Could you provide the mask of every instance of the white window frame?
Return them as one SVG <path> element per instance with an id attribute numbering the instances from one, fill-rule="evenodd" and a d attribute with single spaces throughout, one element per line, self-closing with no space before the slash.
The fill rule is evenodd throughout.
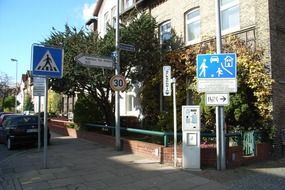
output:
<path id="1" fill-rule="evenodd" d="M 110 24 L 109 15 L 109 11 L 108 11 L 104 13 L 104 24 L 103 22 L 104 26 L 104 34 L 108 33 L 107 32 L 107 25 Z"/>
<path id="2" fill-rule="evenodd" d="M 114 6 L 113 8 L 112 6 L 111 13 L 111 26 L 114 28 L 116 28 L 116 6 Z"/>
<path id="3" fill-rule="evenodd" d="M 164 40 L 162 39 L 163 35 L 163 34 L 168 33 L 170 33 L 170 38 L 171 36 L 171 21 L 169 20 L 167 21 L 166 21 L 160 24 L 159 28 L 160 36 L 160 43 L 162 44 Z M 162 27 L 166 25 L 167 25 L 170 24 L 170 28 L 167 28 L 167 30 L 162 30 Z"/>
<path id="4" fill-rule="evenodd" d="M 220 5 L 221 5 L 220 9 L 221 21 L 221 26 L 222 34 L 226 34 L 236 31 L 240 30 L 240 13 L 239 0 L 231 0 L 233 1 L 224 5 L 222 5 L 222 0 L 220 0 Z M 223 28 L 223 20 L 222 16 L 223 11 L 225 11 L 231 8 L 237 7 L 238 5 L 239 13 L 239 23 L 235 26 L 230 28 L 224 29 Z"/>
<path id="5" fill-rule="evenodd" d="M 201 40 L 201 27 L 200 12 L 200 8 L 198 7 L 194 9 L 193 9 L 185 14 L 185 25 L 186 29 L 185 30 L 186 32 L 185 37 L 186 41 L 186 45 L 197 43 Z M 199 21 L 199 26 L 200 32 L 199 37 L 196 38 L 191 40 L 188 39 L 188 24 L 189 24 Z M 199 11 L 199 16 L 194 17 L 190 19 L 187 19 L 187 16 L 192 13 L 196 11 Z"/>
<path id="6" fill-rule="evenodd" d="M 133 6 L 134 4 L 134 0 L 123 0 L 123 10 L 125 10 Z"/>
<path id="7" fill-rule="evenodd" d="M 126 110 L 127 114 L 130 113 L 134 112 L 135 110 L 135 102 L 136 94 L 133 92 L 127 92 L 126 95 Z"/>

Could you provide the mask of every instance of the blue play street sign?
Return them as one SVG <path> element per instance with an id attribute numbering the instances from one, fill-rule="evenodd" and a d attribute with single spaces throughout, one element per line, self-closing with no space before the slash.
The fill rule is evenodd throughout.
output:
<path id="1" fill-rule="evenodd" d="M 196 68 L 198 80 L 199 79 L 236 79 L 237 71 L 237 59 L 236 54 L 232 53 L 226 53 L 224 54 L 201 54 L 197 55 L 196 62 L 197 60 L 197 70 Z"/>
<path id="2" fill-rule="evenodd" d="M 63 74 L 63 49 L 59 48 L 48 47 L 33 45 L 32 54 L 32 72 L 33 76 L 42 76 L 54 78 L 61 78 Z"/>

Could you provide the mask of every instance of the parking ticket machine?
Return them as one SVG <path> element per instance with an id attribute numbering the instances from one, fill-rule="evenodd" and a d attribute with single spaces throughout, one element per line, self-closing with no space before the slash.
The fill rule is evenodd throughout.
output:
<path id="1" fill-rule="evenodd" d="M 182 147 L 182 153 L 183 157 L 182 166 L 185 169 L 200 170 L 200 106 L 182 106 L 182 138 L 183 142 Z"/>

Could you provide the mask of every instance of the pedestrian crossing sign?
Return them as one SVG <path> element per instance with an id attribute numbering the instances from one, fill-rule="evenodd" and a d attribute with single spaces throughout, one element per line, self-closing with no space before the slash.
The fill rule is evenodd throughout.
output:
<path id="1" fill-rule="evenodd" d="M 63 73 L 63 50 L 60 48 L 47 47 L 41 46 L 33 45 L 32 56 L 32 72 L 33 76 L 44 76 L 54 78 L 61 78 Z"/>

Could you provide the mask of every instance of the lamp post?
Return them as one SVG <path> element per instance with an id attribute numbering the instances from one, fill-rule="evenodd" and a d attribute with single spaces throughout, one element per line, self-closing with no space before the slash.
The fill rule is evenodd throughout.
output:
<path id="1" fill-rule="evenodd" d="M 13 62 L 16 62 L 16 74 L 15 89 L 15 112 L 17 112 L 17 81 L 18 67 L 18 60 L 13 58 L 11 58 L 12 63 Z"/>

